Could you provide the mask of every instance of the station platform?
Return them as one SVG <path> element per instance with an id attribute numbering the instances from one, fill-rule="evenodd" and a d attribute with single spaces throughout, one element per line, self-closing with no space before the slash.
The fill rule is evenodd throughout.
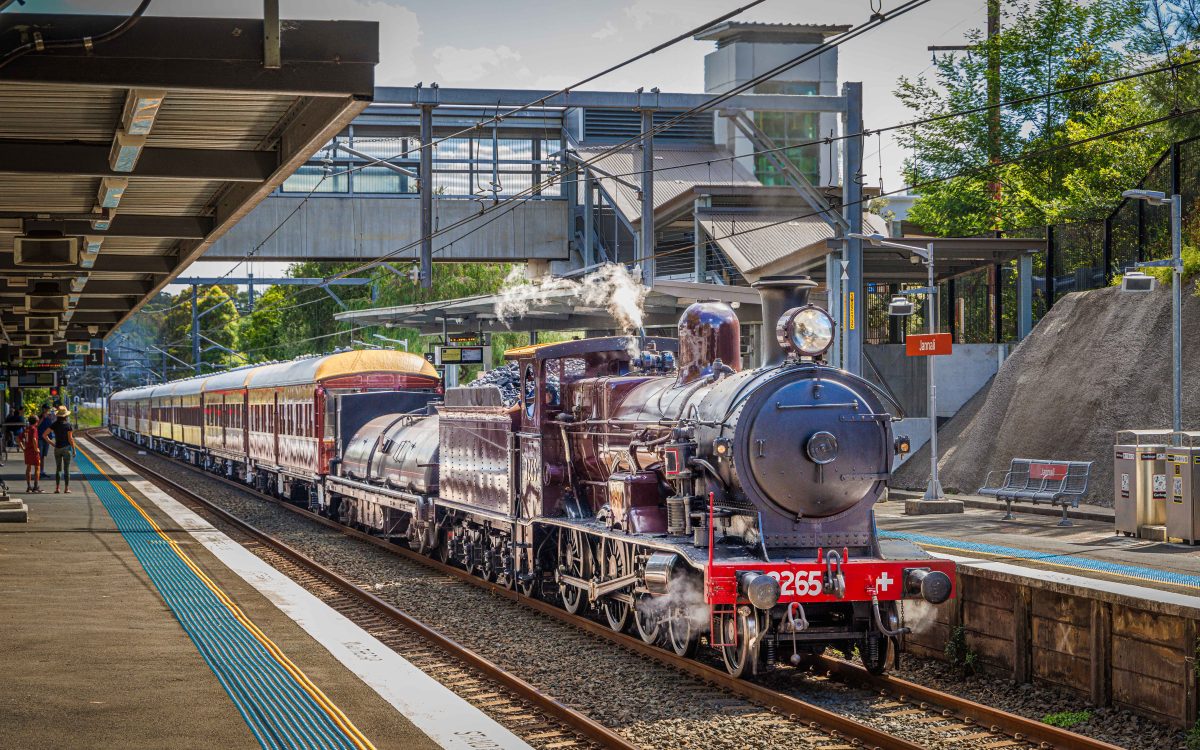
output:
<path id="1" fill-rule="evenodd" d="M 1067 573 L 1089 579 L 1145 588 L 1144 597 L 1155 598 L 1154 590 L 1196 597 L 1196 605 L 1200 606 L 1200 547 L 1127 537 L 1115 533 L 1112 508 L 1084 505 L 1070 513 L 1072 527 L 1057 526 L 1062 513 L 1058 507 L 1013 505 L 1013 520 L 1004 520 L 1004 502 L 973 496 L 951 496 L 964 501 L 964 513 L 905 516 L 904 499 L 917 496 L 893 492 L 890 501 L 876 505 L 877 526 L 884 537 L 910 540 L 931 552 L 970 561 L 999 563 L 1035 571 Z"/>
<path id="2" fill-rule="evenodd" d="M 477 747 L 479 733 L 490 739 L 488 747 L 525 748 L 525 743 L 169 496 L 143 481 L 96 444 L 80 438 L 69 494 L 53 494 L 53 479 L 42 484 L 45 494 L 26 494 L 22 468 L 11 461 L 0 470 L 14 497 L 28 503 L 28 522 L 0 524 L 0 607 L 4 646 L 0 651 L 0 671 L 5 677 L 0 699 L 0 747 L 75 748 L 80 747 L 365 748 L 416 750 Z"/>

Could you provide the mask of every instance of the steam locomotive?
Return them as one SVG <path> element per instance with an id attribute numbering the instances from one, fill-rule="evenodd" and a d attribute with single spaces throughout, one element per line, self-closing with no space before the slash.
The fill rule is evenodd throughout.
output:
<path id="1" fill-rule="evenodd" d="M 894 456 L 907 449 L 907 439 L 895 436 L 882 396 L 870 382 L 821 362 L 835 335 L 831 316 L 807 300 L 814 281 L 791 275 L 760 280 L 764 326 L 764 361 L 757 368 L 741 368 L 739 319 L 723 302 L 696 302 L 683 313 L 676 338 L 603 337 L 524 347 L 506 352 L 518 389 L 511 404 L 497 386 L 448 388 L 442 395 L 421 365 L 405 360 L 401 373 L 359 373 L 360 383 L 337 390 L 317 381 L 274 385 L 253 367 L 237 383 L 237 372 L 196 379 L 203 422 L 208 416 L 206 393 L 221 393 L 218 417 L 248 427 L 217 448 L 208 430 L 187 436 L 121 416 L 146 393 L 125 392 L 113 395 L 113 432 L 290 498 L 351 526 L 367 529 L 533 597 L 553 598 L 571 613 L 594 613 L 609 625 L 685 655 L 704 644 L 718 652 L 729 674 L 745 676 L 832 646 L 858 654 L 868 670 L 884 671 L 890 643 L 897 658 L 903 647 L 902 599 L 943 602 L 953 595 L 954 563 L 932 557 L 910 543 L 878 538 L 872 507 L 885 490 Z M 267 430 L 287 427 L 313 437 L 309 462 L 287 466 L 266 456 Z M 270 414 L 270 389 L 313 400 L 310 425 Z"/>

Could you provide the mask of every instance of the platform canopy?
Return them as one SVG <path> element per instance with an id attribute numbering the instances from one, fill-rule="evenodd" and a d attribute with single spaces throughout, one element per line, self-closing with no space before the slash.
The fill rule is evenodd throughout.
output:
<path id="1" fill-rule="evenodd" d="M 104 337 L 155 294 L 354 118 L 372 100 L 379 28 L 374 22 L 144 17 L 117 38 L 99 41 L 124 18 L 116 15 L 51 15 L 5 12 L 0 15 L 0 316 L 7 354 L 0 362 L 61 353 L 67 342 Z M 97 41 L 61 50 L 49 42 L 85 38 Z"/>
<path id="2" fill-rule="evenodd" d="M 522 316 L 506 322 L 499 319 L 496 311 L 502 297 L 495 295 L 480 295 L 452 300 L 335 313 L 334 319 L 359 326 L 378 325 L 413 328 L 427 334 L 462 331 L 613 330 L 616 326 L 613 318 L 602 305 L 587 305 L 569 291 L 540 293 Z M 739 317 L 747 321 L 757 321 L 761 318 L 759 293 L 748 287 L 661 280 L 648 292 L 643 306 L 645 327 L 650 328 L 675 328 L 681 310 L 697 300 L 721 300 L 738 306 Z"/>

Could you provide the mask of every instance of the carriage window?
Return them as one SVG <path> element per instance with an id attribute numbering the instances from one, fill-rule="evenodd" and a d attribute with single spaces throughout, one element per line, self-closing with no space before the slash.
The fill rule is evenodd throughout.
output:
<path id="1" fill-rule="evenodd" d="M 533 366 L 531 364 L 526 366 L 523 382 L 523 399 L 525 403 L 525 411 L 527 419 L 533 419 L 536 411 L 536 378 Z"/>
<path id="2" fill-rule="evenodd" d="M 562 363 L 560 359 L 545 360 L 543 365 L 544 401 L 548 407 L 558 407 L 561 402 L 561 371 Z"/>

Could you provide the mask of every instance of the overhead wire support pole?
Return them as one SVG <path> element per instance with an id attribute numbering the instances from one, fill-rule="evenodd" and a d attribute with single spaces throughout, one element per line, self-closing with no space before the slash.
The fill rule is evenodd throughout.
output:
<path id="1" fill-rule="evenodd" d="M 433 189 L 432 142 L 433 138 L 432 115 L 434 105 L 422 104 L 420 108 L 420 136 L 421 146 L 419 158 L 420 186 L 420 224 L 421 238 L 419 255 L 420 261 L 420 288 L 432 288 L 433 222 Z"/>
<path id="2" fill-rule="evenodd" d="M 643 107 L 641 111 L 641 128 L 643 135 L 642 142 L 641 211 L 640 240 L 639 255 L 643 258 L 642 275 L 642 282 L 645 286 L 653 287 L 655 278 L 655 233 L 654 210 L 654 137 L 653 108 Z M 652 93 L 658 93 L 656 88 Z"/>
<path id="3" fill-rule="evenodd" d="M 191 284 L 191 335 L 193 368 L 196 375 L 201 373 L 199 321 L 197 290 L 198 288 L 196 284 Z"/>
<path id="4" fill-rule="evenodd" d="M 843 291 L 845 314 L 842 321 L 845 341 L 842 364 L 845 369 L 857 375 L 863 375 L 862 360 L 863 331 L 865 327 L 865 299 L 863 293 L 863 256 L 862 241 L 852 235 L 862 233 L 863 219 L 861 169 L 863 144 L 862 139 L 862 83 L 848 82 L 843 84 L 842 91 L 847 104 L 842 118 L 844 132 L 855 135 L 845 139 L 843 146 L 843 215 L 847 228 L 847 236 L 844 244 L 847 278 Z"/>

